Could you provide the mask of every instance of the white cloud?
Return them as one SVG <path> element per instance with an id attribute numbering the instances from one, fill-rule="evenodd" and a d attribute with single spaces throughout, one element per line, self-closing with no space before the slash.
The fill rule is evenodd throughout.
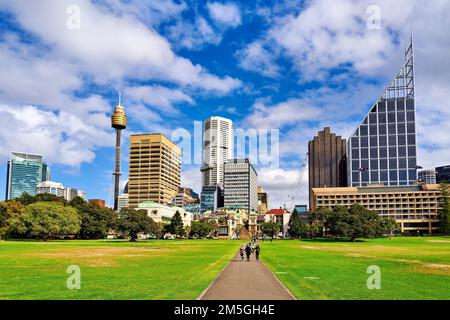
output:
<path id="1" fill-rule="evenodd" d="M 243 121 L 254 128 L 279 129 L 287 125 L 294 124 L 301 121 L 305 121 L 317 119 L 321 114 L 321 109 L 312 106 L 308 103 L 300 99 L 292 99 L 270 106 L 267 105 L 263 102 L 258 102 L 253 105 L 252 113 Z"/>
<path id="2" fill-rule="evenodd" d="M 260 41 L 256 41 L 249 44 L 244 48 L 240 50 L 236 53 L 236 56 L 239 61 L 239 66 L 245 70 L 252 71 L 267 77 L 280 77 L 280 68 L 277 64 L 275 60 L 275 55 L 271 52 L 264 48 L 264 44 Z"/>
<path id="3" fill-rule="evenodd" d="M 192 188 L 195 192 L 199 194 L 201 193 L 202 185 L 201 177 L 200 168 L 199 166 L 189 166 L 189 168 L 183 168 L 182 173 L 181 181 L 181 185 L 184 187 L 188 187 Z"/>
<path id="4" fill-rule="evenodd" d="M 19 106 L 0 105 L 0 125 L 2 132 L 0 139 L 1 158 L 6 159 L 10 151 L 22 151 L 41 154 L 45 155 L 45 160 L 51 163 L 58 163 L 74 167 L 79 166 L 81 162 L 90 162 L 94 160 L 96 148 L 114 145 L 114 138 L 112 132 L 108 132 L 104 125 L 107 119 L 97 121 L 105 116 L 97 114 L 80 117 L 65 111 L 57 113 L 40 109 L 34 106 Z"/>
<path id="5" fill-rule="evenodd" d="M 207 44 L 218 45 L 222 40 L 222 35 L 214 30 L 204 18 L 200 16 L 195 21 L 195 23 L 188 22 L 180 19 L 175 25 L 169 27 L 168 32 L 169 32 L 168 36 L 171 40 L 175 47 L 184 48 L 197 51 L 202 49 Z"/>
<path id="6" fill-rule="evenodd" d="M 131 15 L 124 15 L 116 16 L 106 9 L 97 6 L 88 0 L 62 0 L 58 1 L 46 0 L 37 2 L 21 1 L 12 2 L 0 0 L 0 6 L 12 11 L 23 28 L 35 34 L 53 49 L 53 53 L 75 63 L 80 70 L 91 75 L 99 82 L 118 81 L 128 78 L 168 80 L 184 86 L 190 86 L 220 92 L 228 92 L 240 86 L 240 81 L 229 77 L 220 78 L 211 74 L 200 65 L 195 65 L 189 60 L 175 54 L 166 39 L 140 22 Z M 66 27 L 68 16 L 66 12 L 68 6 L 78 5 L 81 13 L 80 29 L 72 30 Z"/>
<path id="7" fill-rule="evenodd" d="M 241 15 L 239 7 L 235 4 L 231 3 L 209 2 L 207 6 L 209 13 L 212 19 L 218 23 L 218 24 L 230 27 L 236 27 L 242 24 L 242 20 Z"/>

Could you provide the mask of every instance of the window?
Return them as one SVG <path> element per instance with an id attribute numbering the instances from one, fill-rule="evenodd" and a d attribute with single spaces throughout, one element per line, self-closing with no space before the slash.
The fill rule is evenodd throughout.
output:
<path id="1" fill-rule="evenodd" d="M 388 134 L 396 134 L 396 125 L 394 124 L 389 124 L 388 127 Z"/>
<path id="2" fill-rule="evenodd" d="M 370 135 L 372 136 L 376 136 L 377 134 L 378 129 L 377 125 L 370 125 Z"/>
<path id="3" fill-rule="evenodd" d="M 380 169 L 386 170 L 387 168 L 387 159 L 381 159 L 380 162 Z"/>
<path id="4" fill-rule="evenodd" d="M 367 182 L 371 181 L 369 179 L 369 172 L 362 172 L 361 176 L 362 180 L 362 182 Z"/>
<path id="5" fill-rule="evenodd" d="M 380 153 L 380 158 L 386 158 L 387 156 L 387 148 L 381 148 L 379 149 Z"/>
<path id="6" fill-rule="evenodd" d="M 405 116 L 404 112 L 398 112 L 397 115 L 397 121 L 400 122 L 405 122 Z"/>
<path id="7" fill-rule="evenodd" d="M 402 146 L 406 145 L 406 135 L 399 135 L 398 138 L 398 145 Z"/>
<path id="8" fill-rule="evenodd" d="M 399 161 L 399 169 L 406 169 L 407 167 L 407 163 L 406 158 L 400 158 Z"/>
<path id="9" fill-rule="evenodd" d="M 398 156 L 401 157 L 406 157 L 406 147 L 399 147 L 398 150 Z"/>
<path id="10" fill-rule="evenodd" d="M 408 123 L 407 126 L 407 130 L 408 134 L 416 133 L 415 132 L 415 123 Z"/>
<path id="11" fill-rule="evenodd" d="M 388 113 L 388 123 L 395 123 L 396 121 L 395 113 Z"/>
<path id="12" fill-rule="evenodd" d="M 379 102 L 378 105 L 378 111 L 381 112 L 385 112 L 386 110 L 386 103 L 384 102 Z"/>
<path id="13" fill-rule="evenodd" d="M 403 134 L 406 133 L 406 128 L 404 123 L 399 123 L 397 127 L 398 132 L 399 134 Z"/>
<path id="14" fill-rule="evenodd" d="M 394 135 L 392 135 L 388 137 L 390 147 L 391 146 L 396 146 L 397 144 L 397 139 L 395 138 L 398 138 Z"/>
<path id="15" fill-rule="evenodd" d="M 399 173 L 399 180 L 403 180 L 403 181 L 407 180 L 407 171 L 405 170 L 401 170 Z"/>
<path id="16" fill-rule="evenodd" d="M 352 181 L 355 182 L 359 182 L 359 172 L 353 172 L 352 175 Z"/>
<path id="17" fill-rule="evenodd" d="M 378 158 L 378 149 L 376 148 L 371 148 L 370 151 L 370 158 L 374 159 Z"/>
<path id="18" fill-rule="evenodd" d="M 365 159 L 369 158 L 369 150 L 365 148 L 363 149 L 361 149 L 361 159 Z"/>
<path id="19" fill-rule="evenodd" d="M 417 162 L 415 161 L 417 161 L 415 157 L 412 157 L 408 158 L 408 167 L 411 168 L 415 168 L 417 164 Z"/>
<path id="20" fill-rule="evenodd" d="M 389 176 L 391 181 L 393 181 L 397 180 L 397 171 L 395 171 L 391 170 L 390 172 L 389 170 Z"/>
<path id="21" fill-rule="evenodd" d="M 379 139 L 379 144 L 382 148 L 383 147 L 387 146 L 387 137 L 385 136 L 380 136 Z"/>
<path id="22" fill-rule="evenodd" d="M 351 140 L 352 147 L 357 147 L 355 148 L 359 147 L 359 138 L 357 137 L 353 137 Z"/>
<path id="23" fill-rule="evenodd" d="M 414 147 L 408 147 L 408 155 L 410 156 L 414 156 L 415 158 L 416 154 L 416 148 Z"/>
<path id="24" fill-rule="evenodd" d="M 379 177 L 378 172 L 371 172 L 371 181 L 374 182 L 379 180 Z"/>
<path id="25" fill-rule="evenodd" d="M 377 114 L 375 113 L 373 113 L 369 115 L 369 118 L 370 124 L 376 124 L 377 122 Z"/>
<path id="26" fill-rule="evenodd" d="M 415 145 L 416 143 L 416 139 L 415 135 L 408 135 L 408 144 L 411 145 Z"/>
<path id="27" fill-rule="evenodd" d="M 359 157 L 359 149 L 352 149 L 352 158 L 354 159 L 358 159 Z"/>
<path id="28" fill-rule="evenodd" d="M 357 161 L 352 161 L 352 166 L 353 170 L 359 170 L 360 166 L 360 164 L 359 160 Z"/>
<path id="29" fill-rule="evenodd" d="M 371 160 L 370 162 L 371 170 L 378 170 L 378 160 Z"/>
<path id="30" fill-rule="evenodd" d="M 372 147 L 376 147 L 378 144 L 378 140 L 376 136 L 374 137 L 370 137 L 370 146 Z"/>
<path id="31" fill-rule="evenodd" d="M 390 159 L 389 161 L 389 165 L 390 169 L 397 169 L 397 160 L 395 159 Z"/>
<path id="32" fill-rule="evenodd" d="M 412 122 L 415 121 L 415 117 L 414 112 L 407 112 L 407 120 L 408 122 Z"/>
<path id="33" fill-rule="evenodd" d="M 397 157 L 397 149 L 394 147 L 390 147 L 389 150 L 389 157 Z"/>
<path id="34" fill-rule="evenodd" d="M 388 171 L 381 171 L 380 174 L 380 181 L 387 182 L 388 180 Z"/>
<path id="35" fill-rule="evenodd" d="M 387 111 L 390 112 L 395 112 L 395 101 L 388 101 Z"/>
<path id="36" fill-rule="evenodd" d="M 363 125 L 360 127 L 360 132 L 361 134 L 359 135 L 363 136 L 367 136 L 368 134 L 368 127 Z"/>
<path id="37" fill-rule="evenodd" d="M 409 100 L 406 101 L 406 109 L 412 111 L 414 110 L 414 100 L 409 99 Z"/>
<path id="38" fill-rule="evenodd" d="M 380 113 L 379 116 L 379 123 L 386 123 L 386 114 L 384 113 Z"/>
<path id="39" fill-rule="evenodd" d="M 361 147 L 366 148 L 368 147 L 368 137 L 361 137 Z"/>

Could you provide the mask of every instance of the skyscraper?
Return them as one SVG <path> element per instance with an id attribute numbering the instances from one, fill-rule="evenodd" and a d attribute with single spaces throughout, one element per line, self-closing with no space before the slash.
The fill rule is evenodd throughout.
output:
<path id="1" fill-rule="evenodd" d="M 436 170 L 436 179 L 437 183 L 448 182 L 450 182 L 450 165 L 446 165 L 448 166 L 437 167 Z"/>
<path id="2" fill-rule="evenodd" d="M 129 202 L 128 204 L 130 208 L 137 208 L 139 204 L 144 201 L 153 201 L 167 205 L 180 188 L 181 172 L 181 149 L 165 136 L 159 132 L 155 134 L 148 134 L 130 135 L 130 142 L 129 180 L 128 185 Z"/>
<path id="3" fill-rule="evenodd" d="M 6 201 L 20 197 L 24 193 L 35 196 L 36 192 L 36 188 L 39 183 L 45 181 L 49 178 L 49 167 L 43 163 L 43 157 L 39 155 L 15 152 L 11 152 L 7 167 L 6 197 Z"/>
<path id="4" fill-rule="evenodd" d="M 248 159 L 233 159 L 225 163 L 224 168 L 224 207 L 239 207 L 248 209 L 249 212 L 254 211 L 256 212 L 258 208 L 258 194 L 257 175 L 256 171 Z"/>
<path id="5" fill-rule="evenodd" d="M 419 183 L 432 184 L 436 184 L 436 171 L 434 170 L 423 170 L 418 172 L 418 181 Z"/>
<path id="6" fill-rule="evenodd" d="M 312 188 L 335 187 L 347 187 L 346 156 L 346 141 L 339 136 L 331 132 L 331 128 L 327 127 L 322 131 L 321 130 L 315 138 L 308 143 L 309 175 L 309 185 L 310 207 L 312 203 Z"/>
<path id="7" fill-rule="evenodd" d="M 234 144 L 234 139 L 233 124 L 231 120 L 220 117 L 211 117 L 204 122 L 203 131 L 203 162 L 201 167 L 202 177 L 202 186 L 212 186 L 223 182 L 224 164 L 228 160 L 233 158 Z"/>
<path id="8" fill-rule="evenodd" d="M 414 74 L 414 56 L 413 39 L 405 53 L 405 62 L 400 71 L 385 90 L 383 94 L 348 140 L 347 161 L 349 186 L 357 187 L 378 184 L 390 186 L 413 185 L 417 184 L 416 126 Z"/>

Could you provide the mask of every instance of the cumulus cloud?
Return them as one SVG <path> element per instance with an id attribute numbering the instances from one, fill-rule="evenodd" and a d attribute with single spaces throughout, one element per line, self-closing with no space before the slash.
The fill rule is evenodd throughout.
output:
<path id="1" fill-rule="evenodd" d="M 207 21 L 205 18 L 200 16 L 196 18 L 194 23 L 179 19 L 177 23 L 168 28 L 168 37 L 173 43 L 175 47 L 184 48 L 195 51 L 201 50 L 207 44 L 218 45 L 222 40 L 222 35 L 214 30 L 212 26 Z"/>
<path id="2" fill-rule="evenodd" d="M 207 5 L 208 10 L 211 17 L 214 21 L 221 25 L 231 27 L 236 27 L 242 24 L 242 20 L 240 10 L 236 4 L 232 3 L 209 2 Z"/>
<path id="3" fill-rule="evenodd" d="M 268 50 L 269 49 L 264 48 L 264 44 L 260 41 L 256 41 L 249 44 L 244 48 L 236 52 L 236 56 L 239 62 L 239 66 L 245 70 L 252 71 L 264 76 L 274 78 L 279 77 L 280 73 L 280 68 L 277 64 L 275 60 L 275 55 Z"/>

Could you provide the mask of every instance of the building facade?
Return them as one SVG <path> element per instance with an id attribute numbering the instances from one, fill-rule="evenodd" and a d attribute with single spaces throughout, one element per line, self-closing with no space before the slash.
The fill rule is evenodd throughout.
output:
<path id="1" fill-rule="evenodd" d="M 418 181 L 419 183 L 432 184 L 436 184 L 436 171 L 434 170 L 423 170 L 418 172 Z"/>
<path id="2" fill-rule="evenodd" d="M 371 110 L 348 140 L 347 161 L 349 187 L 355 187 L 368 186 L 372 184 L 382 184 L 388 186 L 407 186 L 417 184 L 416 122 L 414 76 L 414 54 L 412 40 L 410 45 L 406 52 L 405 63 L 398 74 L 385 90 L 382 96 L 374 105 Z"/>
<path id="3" fill-rule="evenodd" d="M 129 183 L 128 181 L 129 208 L 137 208 L 140 203 L 146 201 L 152 201 L 167 205 L 180 189 L 181 171 L 181 149 L 163 134 L 150 134 L 130 135 Z"/>
<path id="4" fill-rule="evenodd" d="M 419 232 L 433 233 L 439 231 L 439 205 L 440 193 L 438 185 L 428 185 L 424 184 L 419 186 L 399 186 L 367 187 L 327 188 L 313 188 L 313 205 L 312 209 L 323 208 L 333 209 L 336 206 L 343 206 L 348 208 L 354 204 L 363 205 L 366 209 L 378 212 L 380 216 L 385 217 L 393 218 L 400 224 L 402 233 L 407 232 L 415 234 Z"/>
<path id="5" fill-rule="evenodd" d="M 15 152 L 11 152 L 7 167 L 6 195 L 5 199 L 8 200 L 19 198 L 24 192 L 32 196 L 36 195 L 36 188 L 39 183 L 46 181 L 50 178 L 50 169 L 43 161 L 43 157 L 39 155 Z"/>
<path id="6" fill-rule="evenodd" d="M 450 165 L 446 166 L 436 168 L 436 177 L 437 183 L 447 182 L 450 183 Z"/>
<path id="7" fill-rule="evenodd" d="M 65 191 L 65 199 L 68 201 L 70 201 L 77 197 L 81 197 L 82 199 L 86 200 L 86 196 L 85 192 L 82 191 L 75 188 L 66 188 Z"/>
<path id="8" fill-rule="evenodd" d="M 224 163 L 233 158 L 234 146 L 234 137 L 233 124 L 231 120 L 220 117 L 211 117 L 204 122 L 203 129 L 203 160 L 201 168 L 202 176 L 202 186 L 213 186 L 220 183 L 223 183 Z"/>
<path id="9" fill-rule="evenodd" d="M 198 194 L 194 192 L 191 188 L 179 188 L 178 192 L 171 200 L 171 204 L 174 206 L 183 207 L 188 203 L 196 202 L 200 199 L 199 198 Z"/>
<path id="10" fill-rule="evenodd" d="M 258 209 L 257 211 L 258 215 L 261 215 L 266 213 L 269 209 L 269 196 L 267 192 L 266 193 L 262 187 L 258 187 Z"/>
<path id="11" fill-rule="evenodd" d="M 255 169 L 248 159 L 234 159 L 225 163 L 224 170 L 224 207 L 236 207 L 247 208 L 249 212 L 258 210 L 258 191 L 257 178 L 258 176 Z"/>
<path id="12" fill-rule="evenodd" d="M 102 208 L 106 208 L 106 204 L 104 200 L 100 199 L 89 199 L 88 202 L 90 204 L 95 205 Z"/>
<path id="13" fill-rule="evenodd" d="M 123 208 L 128 208 L 129 203 L 128 198 L 129 197 L 128 193 L 122 193 L 118 198 L 118 211 L 119 211 Z"/>
<path id="14" fill-rule="evenodd" d="M 346 141 L 332 132 L 330 128 L 326 127 L 322 132 L 321 130 L 315 138 L 308 143 L 309 184 L 310 203 L 312 200 L 312 188 L 331 187 L 343 187 L 347 186 L 346 155 Z"/>
<path id="15" fill-rule="evenodd" d="M 155 222 L 160 223 L 169 223 L 177 211 L 179 212 L 182 219 L 184 227 L 190 226 L 193 220 L 193 214 L 187 211 L 182 208 L 176 207 L 172 207 L 159 203 L 152 201 L 145 201 L 140 203 L 137 209 L 139 210 L 143 210 L 147 211 L 147 215 L 152 218 Z"/>
<path id="16" fill-rule="evenodd" d="M 202 213 L 209 211 L 215 212 L 219 207 L 223 207 L 224 203 L 224 193 L 222 184 L 218 184 L 214 186 L 204 186 L 202 189 L 200 202 L 201 212 Z"/>
<path id="17" fill-rule="evenodd" d="M 36 187 L 36 194 L 51 194 L 61 198 L 66 198 L 66 190 L 63 185 L 62 183 L 58 183 L 50 181 L 43 181 L 45 182 L 40 182 Z"/>

